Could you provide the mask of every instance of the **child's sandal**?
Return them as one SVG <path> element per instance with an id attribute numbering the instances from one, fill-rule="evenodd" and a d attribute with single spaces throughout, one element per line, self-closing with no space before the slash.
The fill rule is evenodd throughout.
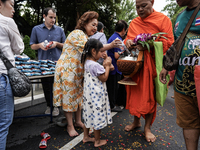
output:
<path id="1" fill-rule="evenodd" d="M 41 149 L 47 148 L 47 139 L 42 139 L 39 145 L 39 148 L 43 148 Z"/>
<path id="2" fill-rule="evenodd" d="M 41 132 L 41 137 L 42 137 L 47 140 L 48 140 L 52 137 L 47 133 L 43 132 L 42 134 Z"/>

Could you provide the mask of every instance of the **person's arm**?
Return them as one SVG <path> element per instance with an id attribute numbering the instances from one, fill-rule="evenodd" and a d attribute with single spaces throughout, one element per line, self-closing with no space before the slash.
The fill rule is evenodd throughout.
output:
<path id="1" fill-rule="evenodd" d="M 52 47 L 49 49 L 57 47 L 62 50 L 63 48 L 64 43 L 66 39 L 66 37 L 64 32 L 61 28 L 60 30 L 60 35 L 61 39 L 58 43 L 58 41 L 53 41 L 53 43 Z"/>
<path id="2" fill-rule="evenodd" d="M 107 59 L 111 59 L 109 61 L 111 60 L 111 63 L 112 61 L 111 57 L 109 57 L 106 55 L 107 56 L 103 58 L 104 60 L 103 65 L 105 69 L 106 64 L 105 66 L 106 62 L 107 64 Z M 113 65 L 112 62 L 110 66 L 110 71 L 113 71 L 115 69 Z"/>
<path id="3" fill-rule="evenodd" d="M 112 59 L 109 57 L 108 57 L 104 60 L 103 65 L 105 69 L 105 73 L 100 75 L 99 77 L 98 75 L 98 79 L 102 81 L 102 82 L 106 82 L 108 78 L 110 70 Z"/>
<path id="4" fill-rule="evenodd" d="M 115 59 L 118 59 L 120 56 L 118 52 L 115 52 L 114 55 Z"/>
<path id="5" fill-rule="evenodd" d="M 112 43 L 107 44 L 103 44 L 103 48 L 100 50 L 105 51 L 111 49 L 115 47 L 119 47 L 120 43 L 121 43 L 119 39 L 116 39 L 111 42 Z"/>
<path id="6" fill-rule="evenodd" d="M 66 39 L 66 43 L 69 42 L 70 42 L 75 49 L 81 53 L 82 53 L 86 42 L 87 42 L 87 38 L 84 32 L 80 30 L 76 30 L 72 31 L 68 37 L 71 39 L 73 38 L 73 40 L 68 40 L 68 38 Z"/>
<path id="7" fill-rule="evenodd" d="M 30 43 L 29 43 L 31 47 L 31 49 L 36 50 L 40 49 L 44 50 L 48 50 L 44 47 L 44 42 L 38 43 L 37 35 L 36 28 L 35 26 L 32 30 L 30 38 Z"/>
<path id="8" fill-rule="evenodd" d="M 8 34 L 9 32 L 9 36 L 11 43 L 11 48 L 14 54 L 21 54 L 23 52 L 24 48 L 24 43 L 20 34 L 17 26 L 13 19 L 10 19 L 8 25 L 9 30 Z"/>
<path id="9" fill-rule="evenodd" d="M 60 49 L 62 49 L 64 44 L 65 43 L 61 43 L 59 42 L 53 41 L 53 44 L 51 48 L 48 49 L 51 49 L 57 47 Z"/>
<path id="10" fill-rule="evenodd" d="M 106 82 L 108 78 L 110 69 L 110 65 L 107 65 L 103 68 L 105 68 L 105 73 L 98 76 L 98 79 L 102 81 L 102 82 Z"/>

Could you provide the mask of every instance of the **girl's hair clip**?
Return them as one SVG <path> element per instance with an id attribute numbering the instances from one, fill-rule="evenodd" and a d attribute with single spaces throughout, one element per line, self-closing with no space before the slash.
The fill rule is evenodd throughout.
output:
<path id="1" fill-rule="evenodd" d="M 84 54 L 88 53 L 88 50 L 84 50 L 83 53 Z"/>

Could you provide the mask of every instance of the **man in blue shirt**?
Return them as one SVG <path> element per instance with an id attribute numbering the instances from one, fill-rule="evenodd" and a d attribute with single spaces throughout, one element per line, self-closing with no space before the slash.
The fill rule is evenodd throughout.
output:
<path id="1" fill-rule="evenodd" d="M 114 70 L 110 72 L 109 76 L 106 82 L 107 86 L 107 88 L 110 104 L 112 112 L 113 111 L 119 112 L 122 111 L 120 107 L 118 106 L 123 105 L 125 106 L 126 99 L 126 95 L 125 86 L 123 85 L 119 85 L 118 82 L 120 80 L 123 78 L 122 73 L 118 70 L 116 62 L 119 57 L 118 51 L 121 51 L 121 49 L 117 48 L 113 48 L 107 51 L 107 55 L 111 57 L 112 59 L 112 63 L 115 69 Z M 115 26 L 115 33 L 108 39 L 108 43 L 110 43 L 117 38 L 121 40 L 123 40 L 125 35 L 128 28 L 128 26 L 126 22 L 123 20 L 121 20 L 117 22 Z"/>
<path id="2" fill-rule="evenodd" d="M 64 32 L 62 28 L 55 25 L 54 26 L 56 19 L 56 13 L 55 9 L 48 7 L 49 8 L 45 8 L 43 13 L 43 17 L 45 21 L 44 23 L 36 26 L 32 29 L 32 31 L 30 39 L 30 44 L 32 49 L 34 50 L 38 50 L 38 60 L 47 60 L 57 61 L 59 58 L 61 54 L 63 46 L 63 44 L 65 41 L 66 37 Z M 41 80 L 45 97 L 47 104 L 47 109 L 45 112 L 45 114 L 50 114 L 50 95 L 53 96 L 51 92 L 51 95 L 50 92 L 53 87 L 53 83 L 54 79 L 52 78 L 42 78 Z M 48 42 L 52 41 L 53 43 L 51 47 L 50 48 L 46 48 L 44 45 L 44 41 L 47 40 Z M 52 114 L 54 116 L 58 116 L 59 114 L 59 110 L 58 108 L 54 108 Z M 48 83 L 52 83 L 50 87 Z"/>

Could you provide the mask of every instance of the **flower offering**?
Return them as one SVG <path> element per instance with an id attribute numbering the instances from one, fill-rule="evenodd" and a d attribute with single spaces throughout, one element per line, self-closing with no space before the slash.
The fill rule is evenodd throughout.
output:
<path id="1" fill-rule="evenodd" d="M 152 46 L 156 39 L 160 37 L 165 38 L 163 39 L 168 39 L 164 36 L 161 35 L 166 34 L 168 33 L 160 32 L 158 33 L 153 34 L 149 33 L 142 33 L 136 36 L 136 37 L 133 41 L 134 44 L 136 45 L 140 44 L 144 47 L 145 45 L 147 48 L 149 52 L 150 50 L 150 46 Z"/>

